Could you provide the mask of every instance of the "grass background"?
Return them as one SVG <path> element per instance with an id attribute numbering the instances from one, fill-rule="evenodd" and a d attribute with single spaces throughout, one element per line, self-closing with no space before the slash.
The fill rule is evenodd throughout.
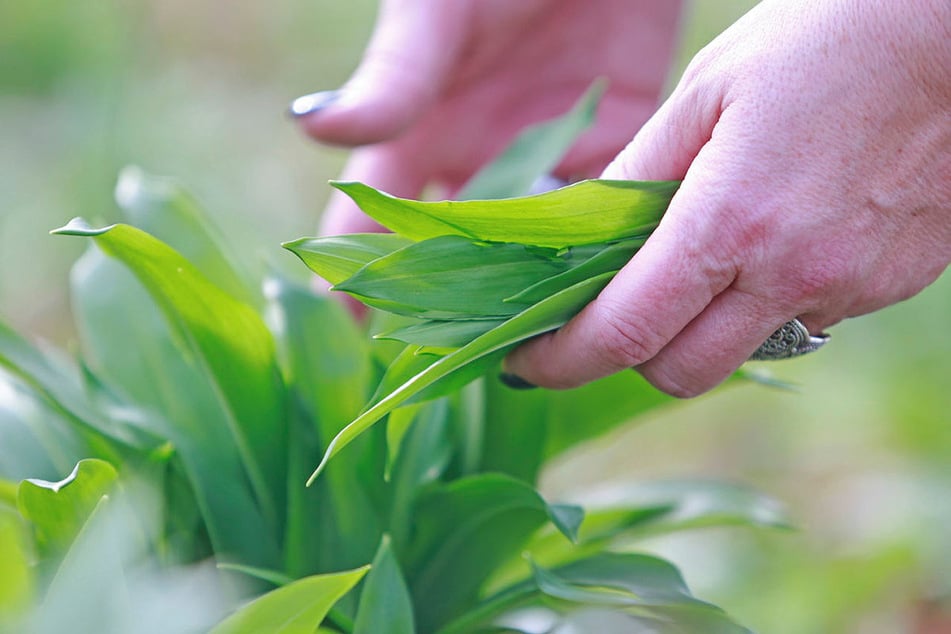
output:
<path id="1" fill-rule="evenodd" d="M 345 153 L 307 142 L 282 113 L 295 95 L 338 86 L 355 66 L 372 25 L 375 1 L 287 0 L 270 3 L 169 0 L 161 2 L 75 2 L 0 0 L 0 247 L 0 316 L 24 332 L 68 347 L 72 339 L 66 284 L 69 266 L 83 248 L 83 242 L 50 237 L 47 232 L 77 214 L 105 222 L 117 218 L 111 194 L 118 170 L 129 163 L 183 180 L 214 214 L 218 223 L 248 258 L 281 262 L 304 274 L 277 246 L 281 241 L 311 232 Z M 724 605 L 749 626 L 768 634 L 926 632 L 919 623 L 951 589 L 951 334 L 951 276 L 946 275 L 914 300 L 838 326 L 823 353 L 775 367 L 775 374 L 800 386 L 796 394 L 748 386 L 731 388 L 679 405 L 572 453 L 546 475 L 544 486 L 553 495 L 592 499 L 635 480 L 683 476 L 723 477 L 754 485 L 787 502 L 802 528 L 793 534 L 720 530 L 692 533 L 648 545 L 677 562 L 699 595 Z M 680 67 L 696 50 L 750 6 L 749 0 L 693 0 L 685 22 Z"/>

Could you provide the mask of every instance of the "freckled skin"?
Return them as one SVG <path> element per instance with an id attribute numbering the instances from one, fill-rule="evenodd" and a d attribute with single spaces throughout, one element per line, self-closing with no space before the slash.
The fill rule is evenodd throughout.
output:
<path id="1" fill-rule="evenodd" d="M 383 142 L 357 151 L 346 175 L 405 196 L 415 196 L 427 181 L 442 181 L 451 192 L 522 125 L 564 109 L 592 78 L 607 71 L 615 81 L 595 127 L 557 170 L 560 176 L 596 175 L 641 180 L 684 179 L 659 229 L 603 293 L 568 325 L 518 348 L 507 360 L 507 371 L 533 384 L 558 388 L 572 387 L 632 366 L 660 389 L 683 398 L 702 393 L 725 379 L 780 325 L 797 315 L 812 332 L 911 297 L 937 278 L 951 260 L 951 4 L 944 0 L 874 3 L 863 0 L 764 0 L 694 58 L 671 96 L 644 125 L 669 58 L 676 8 L 665 2 L 598 0 L 538 0 L 522 4 L 497 1 L 396 0 L 385 3 L 375 39 L 401 52 L 404 65 L 374 68 L 381 44 L 355 76 L 353 97 L 303 121 L 314 138 L 346 143 Z M 365 220 L 338 199 L 330 207 L 325 230 L 336 233 L 366 229 Z M 413 89 L 396 99 L 394 89 L 407 76 Z M 446 53 L 441 56 L 419 45 L 429 37 Z M 360 75 L 384 81 L 388 90 L 378 90 Z M 505 24 L 496 40 L 491 26 Z"/>

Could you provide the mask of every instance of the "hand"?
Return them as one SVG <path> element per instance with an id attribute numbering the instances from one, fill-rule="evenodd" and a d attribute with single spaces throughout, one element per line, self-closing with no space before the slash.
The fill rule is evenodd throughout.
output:
<path id="1" fill-rule="evenodd" d="M 572 387 L 626 368 L 635 368 L 659 389 L 682 398 L 700 394 L 724 380 L 779 326 L 797 315 L 814 334 L 850 316 L 864 314 L 910 297 L 932 282 L 951 262 L 951 5 L 945 0 L 922 0 L 911 3 L 872 3 L 859 0 L 798 1 L 765 0 L 696 56 L 673 94 L 602 175 L 610 179 L 684 179 L 662 223 L 648 242 L 593 303 L 562 329 L 527 343 L 508 357 L 506 370 L 531 383 L 556 388 Z"/>
<path id="2" fill-rule="evenodd" d="M 596 125 L 576 145 L 554 173 L 564 179 L 597 176 L 657 107 L 674 46 L 680 3 L 647 0 L 383 0 L 376 29 L 358 71 L 326 107 L 299 117 L 304 129 L 318 141 L 360 147 L 353 154 L 342 178 L 363 181 L 396 196 L 417 197 L 426 184 L 445 186 L 448 197 L 506 145 L 525 125 L 561 114 L 568 109 L 596 77 L 607 76 L 611 85 L 600 106 Z M 345 196 L 335 194 L 322 218 L 321 233 L 336 234 L 378 230 Z"/>

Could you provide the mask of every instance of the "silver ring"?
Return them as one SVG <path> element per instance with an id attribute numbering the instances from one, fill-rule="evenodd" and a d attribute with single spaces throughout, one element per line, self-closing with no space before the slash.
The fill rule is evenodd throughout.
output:
<path id="1" fill-rule="evenodd" d="M 787 359 L 804 355 L 819 349 L 829 340 L 829 336 L 821 333 L 816 336 L 811 335 L 805 326 L 797 319 L 793 319 L 780 327 L 750 356 L 748 360 L 759 361 Z"/>

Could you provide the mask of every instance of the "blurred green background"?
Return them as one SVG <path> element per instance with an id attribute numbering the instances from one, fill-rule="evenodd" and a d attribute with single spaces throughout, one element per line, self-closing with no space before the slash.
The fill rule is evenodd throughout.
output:
<path id="1" fill-rule="evenodd" d="M 254 3 L 183 0 L 71 2 L 0 0 L 0 316 L 24 333 L 69 347 L 72 337 L 66 283 L 69 266 L 83 248 L 82 242 L 48 237 L 48 231 L 78 214 L 102 222 L 117 218 L 111 195 L 118 169 L 129 164 L 178 178 L 196 193 L 226 233 L 250 259 L 281 262 L 304 274 L 279 248 L 279 242 L 312 232 L 329 189 L 325 182 L 337 173 L 346 154 L 308 142 L 283 115 L 288 100 L 299 94 L 338 86 L 355 66 L 372 25 L 376 3 L 369 0 Z M 750 386 L 734 387 L 679 405 L 570 454 L 545 476 L 545 489 L 552 495 L 590 501 L 636 480 L 686 476 L 721 477 L 753 485 L 787 502 L 801 529 L 791 534 L 720 530 L 681 535 L 648 546 L 678 562 L 696 593 L 730 609 L 742 622 L 765 634 L 951 632 L 951 617 L 941 617 L 941 599 L 951 591 L 951 352 L 951 275 L 946 275 L 914 300 L 835 327 L 832 344 L 816 355 L 769 369 L 800 388 L 795 394 Z M 694 0 L 685 18 L 680 63 L 753 4 L 748 0 Z"/>

